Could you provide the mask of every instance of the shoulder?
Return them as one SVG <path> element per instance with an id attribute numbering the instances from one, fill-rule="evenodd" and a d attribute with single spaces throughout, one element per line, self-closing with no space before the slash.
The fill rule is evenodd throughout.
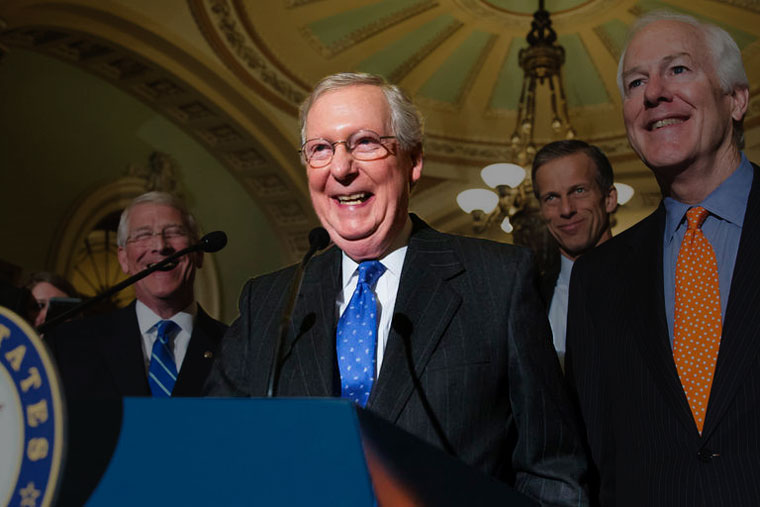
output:
<path id="1" fill-rule="evenodd" d="M 46 334 L 46 340 L 48 337 L 67 336 L 78 336 L 83 337 L 88 336 L 93 333 L 100 333 L 104 330 L 117 329 L 123 328 L 125 324 L 131 321 L 137 322 L 133 303 L 123 308 L 114 311 L 86 317 L 65 322 L 60 325 Z"/>
<path id="2" fill-rule="evenodd" d="M 474 261 L 496 260 L 519 263 L 532 262 L 532 253 L 528 248 L 480 238 L 475 238 L 445 233 L 435 230 L 417 217 L 413 216 L 415 226 L 410 243 L 410 248 L 430 255 L 448 250 L 454 252 L 462 262 L 468 263 Z"/>
<path id="3" fill-rule="evenodd" d="M 574 264 L 573 273 L 584 272 L 591 270 L 599 274 L 599 271 L 620 269 L 621 265 L 628 261 L 635 262 L 643 252 L 652 250 L 655 245 L 659 245 L 662 239 L 665 215 L 664 207 L 660 206 L 652 213 L 626 230 L 581 256 Z"/>
<path id="4" fill-rule="evenodd" d="M 198 311 L 196 319 L 196 325 L 213 337 L 220 337 L 225 333 L 229 326 L 222 322 L 212 317 L 198 304 Z"/>

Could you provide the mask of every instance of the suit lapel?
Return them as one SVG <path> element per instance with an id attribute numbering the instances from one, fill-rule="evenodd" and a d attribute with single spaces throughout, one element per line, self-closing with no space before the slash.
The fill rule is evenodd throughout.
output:
<path id="1" fill-rule="evenodd" d="M 703 436 L 707 437 L 715 428 L 732 402 L 738 388 L 752 369 L 756 368 L 758 355 L 760 355 L 760 328 L 757 324 L 756 312 L 760 305 L 760 271 L 758 267 L 757 254 L 760 250 L 760 236 L 757 230 L 757 225 L 760 218 L 760 169 L 754 165 L 753 181 L 744 218 L 740 242 L 737 254 L 726 311 L 715 374 L 707 411 Z"/>
<path id="2" fill-rule="evenodd" d="M 665 210 L 663 204 L 642 223 L 639 233 L 629 237 L 629 262 L 622 264 L 630 269 L 628 286 L 635 297 L 624 299 L 638 306 L 627 313 L 633 317 L 627 325 L 631 326 L 633 336 L 638 345 L 644 360 L 662 394 L 686 428 L 698 435 L 688 403 L 674 363 L 665 313 L 663 270 L 663 245 Z"/>
<path id="3" fill-rule="evenodd" d="M 312 259 L 306 270 L 297 305 L 292 318 L 288 335 L 291 339 L 285 350 L 292 349 L 291 361 L 297 361 L 302 376 L 305 392 L 288 393 L 312 396 L 333 396 L 335 392 L 335 379 L 337 366 L 335 349 L 336 299 L 340 287 L 341 273 L 341 251 L 333 246 L 325 253 Z"/>
<path id="4" fill-rule="evenodd" d="M 380 373 L 368 401 L 368 407 L 392 421 L 396 420 L 412 391 L 415 379 L 419 378 L 449 323 L 461 304 L 461 297 L 447 286 L 447 281 L 464 270 L 446 237 L 434 231 L 414 217 L 415 230 L 410 239 L 394 310 L 393 321 Z M 415 371 L 410 374 L 409 357 Z"/>
<path id="5" fill-rule="evenodd" d="M 203 384 L 210 371 L 213 360 L 213 354 L 218 348 L 219 332 L 214 329 L 214 322 L 199 305 L 197 315 L 193 326 L 193 330 L 186 354 L 181 366 L 172 396 L 200 396 Z"/>
<path id="6" fill-rule="evenodd" d="M 142 343 L 135 310 L 135 303 L 132 304 L 115 312 L 107 328 L 102 330 L 103 335 L 97 342 L 120 394 L 124 396 L 150 396 L 150 391 L 147 379 Z"/>

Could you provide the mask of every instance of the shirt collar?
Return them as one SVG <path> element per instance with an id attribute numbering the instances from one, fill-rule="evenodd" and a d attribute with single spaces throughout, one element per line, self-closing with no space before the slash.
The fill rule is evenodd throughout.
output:
<path id="1" fill-rule="evenodd" d="M 386 273 L 390 273 L 393 277 L 400 278 L 404 260 L 408 246 L 406 245 L 391 252 L 379 260 L 386 269 Z M 359 264 L 352 259 L 344 252 L 342 254 L 342 288 L 344 289 L 350 284 L 352 277 L 356 274 Z"/>
<path id="2" fill-rule="evenodd" d="M 139 327 L 141 334 L 147 334 L 154 331 L 156 324 L 163 319 L 154 312 L 149 307 L 137 299 L 135 308 Z M 194 301 L 184 309 L 168 319 L 173 321 L 180 326 L 181 329 L 192 335 L 193 325 L 194 319 L 197 313 L 197 303 Z"/>
<path id="3" fill-rule="evenodd" d="M 754 172 L 751 164 L 743 153 L 741 153 L 741 162 L 736 170 L 698 205 L 703 207 L 716 216 L 739 227 L 743 227 L 743 220 Z M 665 197 L 664 202 L 666 210 L 665 239 L 666 245 L 672 240 L 677 229 L 684 219 L 685 214 L 692 205 L 682 203 L 670 197 Z"/>

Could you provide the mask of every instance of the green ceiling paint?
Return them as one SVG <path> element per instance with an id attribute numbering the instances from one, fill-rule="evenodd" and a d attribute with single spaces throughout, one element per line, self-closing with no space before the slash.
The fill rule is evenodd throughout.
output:
<path id="1" fill-rule="evenodd" d="M 393 81 L 397 81 L 404 75 L 403 68 L 412 64 L 416 63 L 429 53 L 437 44 L 432 44 L 436 41 L 440 42 L 463 24 L 452 16 L 448 15 L 443 15 L 408 33 L 382 50 L 375 53 L 363 61 L 357 66 L 357 70 L 370 73 L 380 74 Z"/>
<path id="2" fill-rule="evenodd" d="M 657 0 L 641 0 L 635 5 L 638 9 L 644 12 L 661 9 L 665 9 L 681 13 L 690 15 L 703 22 L 711 23 L 720 27 L 727 31 L 737 43 L 738 47 L 742 50 L 758 38 L 753 35 L 739 29 L 689 10 L 677 7 L 668 3 Z"/>
<path id="3" fill-rule="evenodd" d="M 531 14 L 535 12 L 538 8 L 538 0 L 484 0 L 484 3 L 490 4 L 495 7 L 501 9 L 516 13 Z M 588 0 L 545 0 L 544 8 L 551 13 L 567 10 L 588 2 Z"/>
<path id="4" fill-rule="evenodd" d="M 617 62 L 622 52 L 626 39 L 629 26 L 618 19 L 613 19 L 601 25 L 594 28 L 595 32 L 609 52 L 613 59 Z"/>
<path id="5" fill-rule="evenodd" d="M 357 32 L 376 31 L 376 25 L 384 20 L 393 18 L 407 11 L 424 8 L 425 4 L 430 4 L 429 0 L 419 0 L 415 1 L 405 0 L 383 0 L 383 1 L 349 10 L 318 20 L 307 25 L 308 30 L 326 47 L 331 47 L 350 37 Z"/>
<path id="6" fill-rule="evenodd" d="M 558 43 L 566 49 L 566 60 L 562 70 L 564 75 L 565 91 L 569 108 L 607 103 L 611 101 L 599 74 L 583 44 L 578 34 L 558 36 Z"/>
<path id="7" fill-rule="evenodd" d="M 519 65 L 518 53 L 521 48 L 528 46 L 523 36 L 518 38 L 513 38 L 510 44 L 509 50 L 498 76 L 496 84 L 494 87 L 489 105 L 489 109 L 498 109 L 517 110 L 523 79 L 523 72 Z"/>
<path id="8" fill-rule="evenodd" d="M 417 94 L 440 101 L 455 104 L 459 102 L 468 84 L 482 62 L 486 52 L 495 36 L 494 34 L 478 31 L 474 31 L 447 59 L 421 88 Z"/>

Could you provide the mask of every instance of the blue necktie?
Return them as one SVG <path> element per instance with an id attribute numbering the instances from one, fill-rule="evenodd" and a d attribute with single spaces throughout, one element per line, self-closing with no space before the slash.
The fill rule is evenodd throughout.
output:
<path id="1" fill-rule="evenodd" d="M 170 320 L 162 320 L 157 325 L 157 338 L 153 345 L 148 375 L 149 384 L 153 397 L 170 397 L 177 378 L 177 370 L 173 354 L 169 346 L 170 338 L 176 334 L 180 329 L 178 325 Z"/>
<path id="2" fill-rule="evenodd" d="M 341 396 L 349 399 L 364 407 L 368 401 L 375 375 L 377 330 L 378 326 L 376 297 L 372 288 L 386 269 L 378 260 L 360 262 L 358 269 L 358 280 L 356 288 L 347 307 L 340 318 L 337 327 L 336 344 L 341 380 Z"/>

